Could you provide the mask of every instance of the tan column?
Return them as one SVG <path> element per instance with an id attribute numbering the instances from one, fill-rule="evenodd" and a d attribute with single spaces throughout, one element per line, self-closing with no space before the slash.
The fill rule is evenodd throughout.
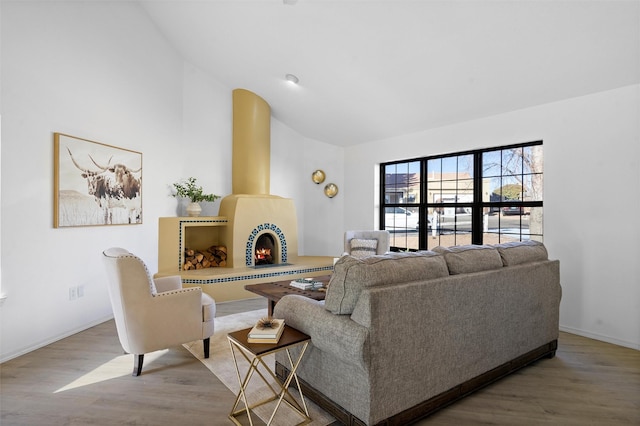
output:
<path id="1" fill-rule="evenodd" d="M 257 95 L 245 89 L 234 89 L 233 94 L 233 130 L 232 173 L 232 194 L 259 194 L 268 195 L 270 191 L 270 108 L 267 102 Z"/>

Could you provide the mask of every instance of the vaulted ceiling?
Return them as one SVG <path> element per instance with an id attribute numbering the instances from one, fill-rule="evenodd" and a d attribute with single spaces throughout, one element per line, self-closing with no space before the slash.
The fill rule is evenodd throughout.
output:
<path id="1" fill-rule="evenodd" d="M 184 58 L 231 88 L 245 88 L 258 94 L 271 105 L 273 116 L 306 137 L 341 146 L 382 139 L 634 84 L 640 83 L 640 1 L 463 0 L 287 0 L 292 6 L 280 0 L 183 0 L 179 1 L 140 1 L 143 7 L 162 33 Z M 298 76 L 299 84 L 293 85 L 284 79 L 288 73 Z"/>

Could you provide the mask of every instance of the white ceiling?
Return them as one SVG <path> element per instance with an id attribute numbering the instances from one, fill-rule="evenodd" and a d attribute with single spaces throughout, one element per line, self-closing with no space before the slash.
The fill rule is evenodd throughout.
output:
<path id="1" fill-rule="evenodd" d="M 257 93 L 271 105 L 273 116 L 306 137 L 341 146 L 348 146 L 616 88 L 640 82 L 640 0 L 615 1 L 487 0 L 341 0 L 298 0 L 295 5 L 285 5 L 282 0 L 175 0 L 171 1 L 140 1 L 152 20 L 173 46 L 189 61 L 231 88 L 243 88 Z M 297 75 L 301 82 L 295 87 L 283 79 L 288 72 Z"/>

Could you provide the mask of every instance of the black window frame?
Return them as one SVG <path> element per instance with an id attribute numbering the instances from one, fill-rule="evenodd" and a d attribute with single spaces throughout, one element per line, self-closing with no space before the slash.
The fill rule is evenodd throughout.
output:
<path id="1" fill-rule="evenodd" d="M 391 207 L 400 207 L 417 211 L 419 215 L 418 244 L 417 250 L 427 250 L 428 245 L 429 231 L 426 225 L 428 212 L 434 208 L 469 208 L 471 212 L 471 244 L 480 245 L 484 243 L 483 216 L 484 212 L 491 211 L 501 213 L 506 208 L 528 209 L 543 208 L 543 199 L 541 195 L 539 200 L 511 199 L 506 199 L 502 196 L 498 199 L 483 200 L 483 183 L 485 178 L 483 170 L 483 160 L 484 154 L 498 151 L 506 151 L 544 145 L 542 140 L 451 153 L 380 163 L 380 204 L 379 219 L 380 229 L 385 229 L 385 209 Z M 473 200 L 469 202 L 446 202 L 434 203 L 427 199 L 427 181 L 424 177 L 428 176 L 429 170 L 428 166 L 429 161 L 447 159 L 472 155 L 473 169 Z M 420 174 L 419 183 L 419 202 L 389 202 L 386 196 L 387 184 L 386 172 L 389 166 L 399 165 L 403 166 L 419 161 Z M 501 239 L 503 234 L 513 240 L 517 235 L 519 240 L 523 240 L 522 225 L 520 225 L 519 234 L 504 233 L 498 230 L 498 239 Z M 392 250 L 415 250 L 414 248 L 410 248 L 392 245 Z M 534 234 L 537 239 L 543 239 L 543 231 L 540 229 L 540 233 Z M 544 179 L 544 172 L 540 170 L 535 173 Z M 510 176 L 501 171 L 500 177 Z M 523 172 L 523 176 L 531 174 Z M 411 178 L 407 177 L 407 181 Z"/>

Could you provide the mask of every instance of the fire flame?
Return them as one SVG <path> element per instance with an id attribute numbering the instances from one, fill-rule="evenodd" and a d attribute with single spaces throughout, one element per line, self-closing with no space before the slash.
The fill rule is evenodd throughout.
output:
<path id="1" fill-rule="evenodd" d="M 271 249 L 265 248 L 258 248 L 260 249 L 256 249 L 256 259 L 265 259 L 269 256 L 271 255 Z"/>

